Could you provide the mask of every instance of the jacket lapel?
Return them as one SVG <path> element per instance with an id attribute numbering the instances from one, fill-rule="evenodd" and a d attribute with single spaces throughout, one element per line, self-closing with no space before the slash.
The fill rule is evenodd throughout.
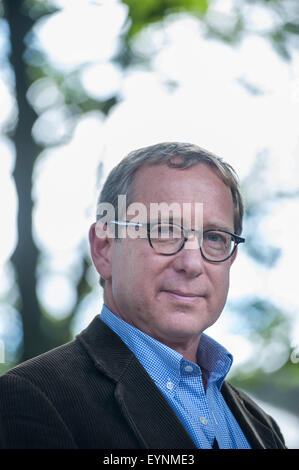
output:
<path id="1" fill-rule="evenodd" d="M 103 322 L 97 315 L 87 328 L 81 333 L 77 337 L 88 351 L 94 362 L 96 367 L 115 382 L 115 388 L 114 395 L 122 413 L 143 448 L 170 449 L 195 449 L 196 446 L 167 401 L 154 382 L 134 355 L 118 336 Z"/>
<path id="2" fill-rule="evenodd" d="M 145 448 L 168 449 L 195 449 L 196 447 L 178 418 L 158 388 L 136 358 L 134 357 L 117 386 L 115 395 L 126 418 Z"/>
<path id="3" fill-rule="evenodd" d="M 231 410 L 247 439 L 253 449 L 274 449 L 280 447 L 285 448 L 282 442 L 279 447 L 273 433 L 270 428 L 265 425 L 253 415 L 245 404 L 241 395 L 231 386 L 226 382 L 224 382 L 221 391 L 227 404 Z M 256 406 L 252 401 L 252 406 L 256 408 Z M 268 417 L 264 414 L 265 420 Z"/>

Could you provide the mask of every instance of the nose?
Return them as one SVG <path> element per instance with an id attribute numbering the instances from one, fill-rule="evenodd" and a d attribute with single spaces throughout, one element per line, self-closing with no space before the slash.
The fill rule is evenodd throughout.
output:
<path id="1" fill-rule="evenodd" d="M 185 244 L 182 250 L 175 256 L 174 263 L 174 267 L 177 271 L 184 272 L 189 278 L 193 278 L 198 276 L 203 273 L 204 269 L 204 260 L 201 254 L 200 247 L 200 241 L 195 233 L 192 232 L 188 234 L 188 239 Z"/>

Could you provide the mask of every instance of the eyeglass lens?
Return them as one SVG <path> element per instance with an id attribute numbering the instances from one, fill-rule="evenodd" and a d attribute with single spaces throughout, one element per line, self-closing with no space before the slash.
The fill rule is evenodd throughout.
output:
<path id="1" fill-rule="evenodd" d="M 185 236 L 184 231 L 179 225 L 166 224 L 161 223 L 151 226 L 150 233 L 150 237 L 153 248 L 160 254 L 173 254 L 180 250 L 185 241 Z M 211 230 L 203 233 L 202 237 L 199 241 L 203 255 L 208 259 L 212 261 L 220 261 L 230 256 L 234 249 L 234 240 L 230 234 L 216 230 Z"/>

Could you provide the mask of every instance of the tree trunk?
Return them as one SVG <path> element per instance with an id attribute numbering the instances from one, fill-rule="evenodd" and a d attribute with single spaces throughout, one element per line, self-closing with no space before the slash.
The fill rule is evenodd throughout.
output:
<path id="1" fill-rule="evenodd" d="M 21 361 L 32 357 L 41 352 L 43 341 L 40 329 L 41 312 L 39 306 L 36 293 L 36 270 L 38 258 L 38 251 L 32 236 L 32 213 L 33 203 L 31 195 L 33 166 L 36 158 L 41 149 L 34 142 L 31 131 L 36 118 L 36 115 L 26 99 L 27 86 L 26 67 L 23 57 L 25 50 L 24 39 L 34 22 L 24 11 L 24 3 L 20 0 L 4 0 L 5 12 L 10 30 L 11 55 L 10 60 L 14 70 L 15 80 L 15 92 L 18 108 L 18 121 L 13 136 L 16 152 L 16 162 L 13 174 L 18 198 L 18 206 L 17 227 L 18 239 L 16 248 L 12 257 L 21 298 L 20 312 L 23 324 L 23 350 Z"/>

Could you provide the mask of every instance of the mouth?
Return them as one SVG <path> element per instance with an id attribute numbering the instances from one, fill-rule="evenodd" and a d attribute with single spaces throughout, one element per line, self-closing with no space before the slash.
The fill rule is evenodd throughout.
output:
<path id="1" fill-rule="evenodd" d="M 195 302 L 204 297 L 204 296 L 192 293 L 184 292 L 173 290 L 174 291 L 163 290 L 162 292 L 166 294 L 170 299 L 186 302 Z"/>

